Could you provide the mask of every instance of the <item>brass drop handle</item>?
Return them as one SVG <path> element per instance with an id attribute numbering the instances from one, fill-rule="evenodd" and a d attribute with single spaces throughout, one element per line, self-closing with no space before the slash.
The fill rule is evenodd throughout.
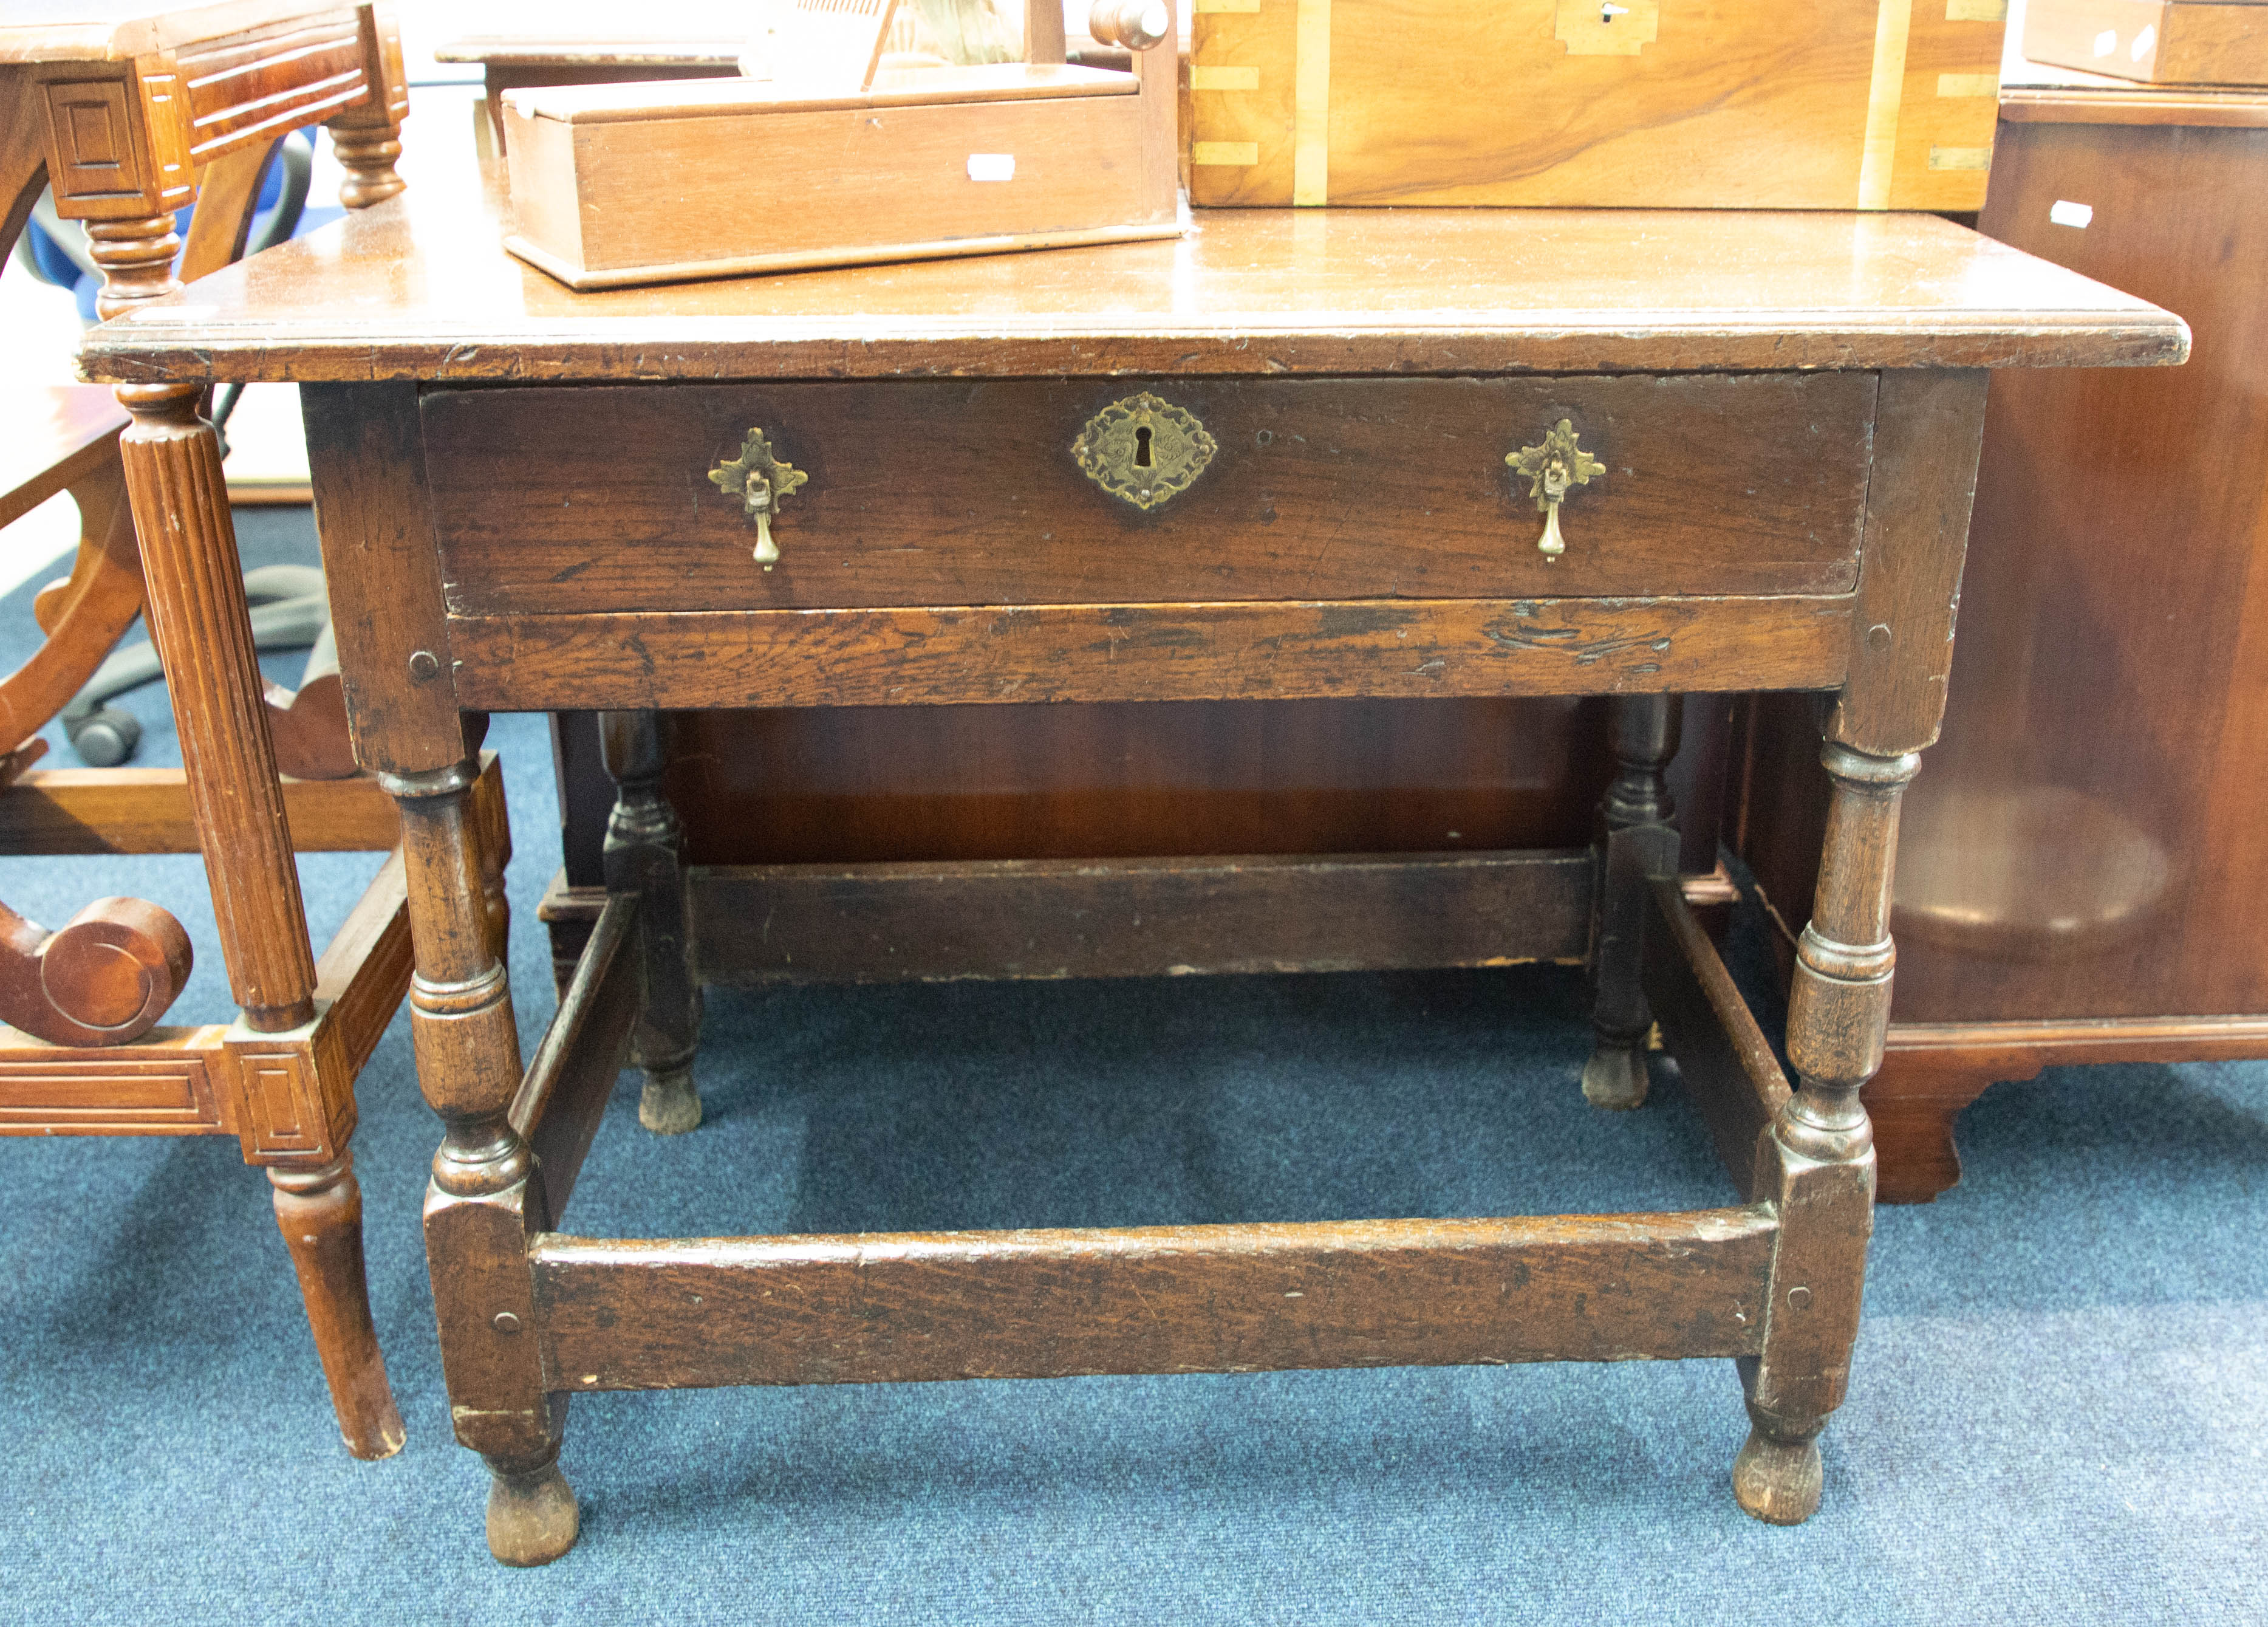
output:
<path id="1" fill-rule="evenodd" d="M 1530 478 L 1530 495 L 1547 518 L 1537 547 L 1548 563 L 1556 561 L 1567 547 L 1559 528 L 1559 506 L 1572 488 L 1606 472 L 1606 466 L 1580 447 L 1570 419 L 1562 418 L 1538 446 L 1523 447 L 1504 460 L 1516 473 Z"/>
<path id="2" fill-rule="evenodd" d="M 806 484 L 808 475 L 777 455 L 761 428 L 750 428 L 737 459 L 721 462 L 709 472 L 709 479 L 725 493 L 742 497 L 744 515 L 755 521 L 758 534 L 753 558 L 768 573 L 781 557 L 770 528 L 779 503 Z"/>

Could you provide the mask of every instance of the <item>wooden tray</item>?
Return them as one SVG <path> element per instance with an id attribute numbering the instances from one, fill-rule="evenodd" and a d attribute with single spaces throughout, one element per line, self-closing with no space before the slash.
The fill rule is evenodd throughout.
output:
<path id="1" fill-rule="evenodd" d="M 501 98 L 516 229 L 504 241 L 511 252 L 579 289 L 1177 235 L 1175 37 L 1169 28 L 1159 44 L 1135 53 L 1131 74 L 1045 61 L 881 74 L 871 89 L 819 96 L 784 96 L 777 84 L 738 78 L 516 90 Z"/>

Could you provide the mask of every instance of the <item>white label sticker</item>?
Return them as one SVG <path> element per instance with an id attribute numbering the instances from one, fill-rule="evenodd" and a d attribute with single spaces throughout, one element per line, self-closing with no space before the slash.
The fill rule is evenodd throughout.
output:
<path id="1" fill-rule="evenodd" d="M 2098 57 L 2111 55 L 2117 49 L 2117 36 L 2116 31 L 2107 29 L 2101 32 L 2094 38 L 2094 55 Z"/>
<path id="2" fill-rule="evenodd" d="M 1014 178 L 1016 162 L 1012 154 L 971 153 L 967 159 L 967 173 L 971 181 L 1009 181 Z"/>
<path id="3" fill-rule="evenodd" d="M 2139 64 L 2150 55 L 2156 41 L 2154 24 L 2145 26 L 2133 41 L 2130 48 L 2130 57 L 2132 62 Z"/>
<path id="4" fill-rule="evenodd" d="M 2093 214 L 2092 206 L 2085 203 L 2062 200 L 2052 203 L 2049 214 L 2051 223 L 2083 230 L 2090 225 Z"/>

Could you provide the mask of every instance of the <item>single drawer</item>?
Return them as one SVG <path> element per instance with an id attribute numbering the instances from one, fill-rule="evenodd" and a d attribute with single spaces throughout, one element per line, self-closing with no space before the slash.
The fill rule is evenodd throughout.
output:
<path id="1" fill-rule="evenodd" d="M 423 397 L 431 495 L 451 610 L 459 614 L 1242 601 L 1836 594 L 1855 586 L 1876 383 L 1871 373 L 1804 374 L 1485 378 L 944 381 L 432 390 Z M 1212 443 L 1210 458 L 1183 489 L 1145 507 L 1090 477 L 1074 447 L 1098 413 L 1145 393 L 1190 415 Z M 1602 470 L 1570 491 L 1558 514 L 1566 550 L 1555 559 L 1538 551 L 1546 517 L 1507 457 L 1540 444 L 1563 418 Z M 752 558 L 758 534 L 740 497 L 711 478 L 755 430 L 806 479 L 776 506 L 774 567 Z"/>

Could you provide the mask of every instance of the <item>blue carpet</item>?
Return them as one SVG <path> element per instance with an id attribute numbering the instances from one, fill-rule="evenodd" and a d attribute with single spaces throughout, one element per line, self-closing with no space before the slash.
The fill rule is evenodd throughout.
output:
<path id="1" fill-rule="evenodd" d="M 410 1441 L 394 1460 L 363 1465 L 341 1452 L 263 1181 L 226 1139 L 0 1141 L 1 1618 L 30 1622 L 874 1622 L 2138 1623 L 2268 1621 L 2268 1064 L 2070 1069 L 1992 1091 L 1963 1121 L 1968 1180 L 1935 1206 L 1881 1210 L 1851 1400 L 1826 1434 L 1827 1500 L 1806 1527 L 1773 1530 L 1738 1513 L 1726 1480 L 1746 1424 L 1727 1362 L 737 1391 L 578 1399 L 562 1460 L 583 1501 L 582 1543 L 547 1571 L 504 1572 L 482 1545 L 482 1469 L 450 1438 L 417 1222 L 436 1125 L 419 1100 L 399 1018 L 363 1076 L 358 1137 L 373 1302 Z M 1605 1210 L 1716 1205 L 1729 1190 L 1673 1075 L 1636 1115 L 1593 1113 L 1573 1087 L 1587 1042 L 1574 979 L 1544 971 L 711 994 L 701 1074 L 710 1121 L 681 1141 L 644 1135 L 625 1076 L 570 1214 L 584 1234 L 644 1235 Z M 196 859 L 0 861 L 0 898 L 53 927 L 103 891 L 154 898 L 184 919 L 201 958 L 182 1018 L 222 1018 L 228 995 Z M 548 745 L 540 718 L 497 719 L 517 839 L 512 971 L 528 1045 L 553 1006 L 536 899 L 558 853 Z M 355 854 L 301 860 L 319 934 L 341 918 L 377 860 Z M 254 562 L 304 547 L 290 514 L 242 520 Z M 175 760 L 160 691 L 150 691 L 143 762 Z M 28 590 L 0 603 L 4 638 L 26 638 Z"/>

